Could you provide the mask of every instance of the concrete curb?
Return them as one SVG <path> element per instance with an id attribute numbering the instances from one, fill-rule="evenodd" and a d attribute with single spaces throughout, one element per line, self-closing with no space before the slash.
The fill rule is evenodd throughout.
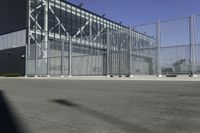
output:
<path id="1" fill-rule="evenodd" d="M 112 80 L 121 81 L 200 81 L 200 77 L 199 76 L 197 77 L 180 76 L 176 77 L 159 77 L 159 78 L 155 76 L 142 76 L 126 77 L 120 77 L 116 76 L 112 77 L 100 76 L 75 76 L 71 77 L 0 77 L 0 79 L 18 79 L 35 80 L 103 80 L 103 81 L 107 80 L 107 81 L 111 80 L 114 81 Z"/>

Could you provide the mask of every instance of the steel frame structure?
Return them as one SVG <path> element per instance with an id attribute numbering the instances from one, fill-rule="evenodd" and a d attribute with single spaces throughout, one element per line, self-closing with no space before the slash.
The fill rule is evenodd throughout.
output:
<path id="1" fill-rule="evenodd" d="M 133 75 L 132 69 L 134 61 L 134 58 L 147 58 L 151 60 L 155 60 L 157 47 L 155 39 L 144 34 L 137 32 L 131 27 L 126 27 L 103 17 L 90 12 L 68 2 L 57 0 L 29 0 L 28 5 L 29 9 L 28 24 L 28 38 L 26 54 L 27 55 L 26 66 L 26 75 L 45 76 L 55 75 L 50 73 L 51 64 L 49 62 L 49 58 L 60 58 L 61 62 L 56 64 L 59 64 L 60 72 L 58 75 L 64 76 L 79 75 L 78 72 L 73 75 L 73 55 L 81 60 L 84 55 L 88 58 L 95 58 L 94 60 L 100 64 L 100 67 L 98 68 L 98 64 L 94 65 L 93 61 L 88 61 L 95 70 L 100 68 L 101 66 L 101 71 L 96 73 L 86 72 L 82 75 Z M 141 47 L 148 48 L 152 48 L 151 52 L 145 52 L 140 53 L 134 52 L 137 48 L 138 42 L 145 42 Z M 65 58 L 64 57 L 66 53 L 68 68 L 66 74 L 64 71 Z M 61 40 L 61 43 L 57 45 L 58 49 L 52 48 L 55 40 Z M 50 57 L 52 51 L 57 54 Z M 156 67 L 156 63 L 152 63 L 153 67 Z M 43 73 L 40 69 L 44 69 Z M 155 73 L 154 69 L 151 73 Z M 58 57 L 58 50 L 60 55 Z"/>

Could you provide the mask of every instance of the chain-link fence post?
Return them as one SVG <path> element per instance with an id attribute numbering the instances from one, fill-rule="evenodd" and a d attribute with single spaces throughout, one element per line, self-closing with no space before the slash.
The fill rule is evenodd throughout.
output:
<path id="1" fill-rule="evenodd" d="M 196 77 L 197 75 L 195 73 L 195 63 L 196 65 L 195 56 L 195 26 L 194 28 L 195 24 L 194 26 L 195 16 L 193 15 L 192 14 L 189 18 L 189 36 L 190 42 L 191 52 L 190 50 L 191 54 L 191 63 L 192 71 L 191 75 L 192 77 Z"/>
<path id="2" fill-rule="evenodd" d="M 38 74 L 37 70 L 38 62 L 38 56 L 37 58 L 38 51 L 37 53 L 38 49 L 37 51 L 37 45 L 35 41 L 35 77 L 38 77 L 37 72 Z"/>
<path id="3" fill-rule="evenodd" d="M 110 48 L 110 32 L 108 26 L 107 29 L 107 55 L 106 53 L 107 58 L 107 62 L 106 66 L 107 70 L 106 69 L 107 73 L 106 71 L 107 75 L 107 77 L 110 77 L 110 71 L 109 73 L 110 69 L 108 68 L 110 68 L 109 64 L 109 60 Z"/>
<path id="4" fill-rule="evenodd" d="M 64 48 L 65 40 L 63 38 L 62 41 L 61 46 L 62 44 L 61 49 L 61 77 L 64 77 Z"/>
<path id="5" fill-rule="evenodd" d="M 132 68 L 133 70 L 132 65 L 132 38 L 133 40 L 132 35 L 132 27 L 130 24 L 129 31 L 129 76 L 132 77 L 133 77 L 133 75 Z"/>
<path id="6" fill-rule="evenodd" d="M 48 41 L 47 46 L 47 67 L 46 65 L 47 69 L 47 77 L 50 77 L 49 68 L 49 61 L 50 47 L 50 43 L 52 42 Z"/>
<path id="7" fill-rule="evenodd" d="M 161 31 L 160 26 L 160 22 L 158 19 L 156 26 L 156 37 L 157 51 L 157 75 L 158 77 L 162 77 L 161 68 L 161 52 L 160 54 L 161 48 Z"/>
<path id="8" fill-rule="evenodd" d="M 72 77 L 72 38 L 70 35 L 69 40 L 69 50 L 68 54 L 69 58 L 68 65 L 68 77 Z"/>

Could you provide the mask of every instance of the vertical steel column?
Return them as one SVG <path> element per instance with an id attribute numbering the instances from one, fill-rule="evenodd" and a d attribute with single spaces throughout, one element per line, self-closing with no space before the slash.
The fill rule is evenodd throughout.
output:
<path id="1" fill-rule="evenodd" d="M 161 48 L 161 33 L 160 26 L 160 22 L 158 19 L 156 26 L 156 37 L 157 51 L 157 75 L 158 77 L 162 77 L 161 68 L 161 56 L 160 52 Z"/>
<path id="2" fill-rule="evenodd" d="M 35 77 L 38 77 L 37 72 L 37 61 L 38 63 L 37 58 L 37 48 L 36 35 L 37 35 L 36 32 L 36 28 L 34 29 L 35 33 Z M 34 23 L 36 26 L 37 21 L 36 23 L 36 13 L 37 9 L 36 8 L 36 3 L 34 6 L 35 13 L 35 17 L 34 15 L 35 19 L 34 17 L 35 21 Z M 35 0 L 34 2 L 36 2 Z"/>
<path id="3" fill-rule="evenodd" d="M 109 60 L 110 48 L 110 32 L 108 26 L 107 28 L 107 62 L 106 66 L 107 70 L 107 77 L 110 77 L 110 71 L 109 66 L 110 68 L 109 64 Z"/>
<path id="4" fill-rule="evenodd" d="M 132 38 L 133 40 L 132 35 L 132 26 L 130 26 L 129 29 L 129 77 L 133 77 L 132 66 L 132 40 L 133 42 Z"/>
<path id="5" fill-rule="evenodd" d="M 195 19 L 194 15 L 191 15 L 189 18 L 189 33 L 190 45 L 191 51 L 190 49 L 191 55 L 191 60 L 192 74 L 191 72 L 192 75 L 190 76 L 195 77 L 197 76 L 195 73 L 195 63 L 196 65 L 195 56 L 195 27 L 194 23 Z"/>
<path id="6" fill-rule="evenodd" d="M 68 57 L 69 55 L 68 65 L 69 69 L 68 67 L 68 77 L 72 77 L 72 38 L 70 35 L 69 40 L 69 48 Z"/>
<path id="7" fill-rule="evenodd" d="M 27 32 L 28 41 L 25 47 L 25 76 L 26 78 L 28 74 L 27 70 L 28 62 L 28 47 L 30 46 L 29 43 L 30 45 L 29 36 L 29 32 Z"/>
<path id="8" fill-rule="evenodd" d="M 62 44 L 61 49 L 61 77 L 64 77 L 64 42 L 65 44 L 64 39 L 62 39 L 62 43 L 61 46 Z"/>
<path id="9" fill-rule="evenodd" d="M 118 53 L 118 62 L 119 70 L 118 73 L 120 78 L 122 76 L 121 65 L 122 60 L 121 57 L 123 56 L 123 52 L 121 50 L 122 45 L 121 47 L 122 43 L 122 34 L 121 36 L 122 33 L 121 28 L 120 28 L 117 33 L 118 34 L 117 37 Z"/>
<path id="10" fill-rule="evenodd" d="M 44 41 L 44 47 L 45 51 L 44 49 L 44 54 L 43 58 L 45 59 L 46 57 L 46 66 L 48 64 L 47 61 L 48 63 L 47 55 L 48 57 L 47 53 L 48 54 L 47 50 L 48 52 L 48 0 L 47 0 L 43 2 L 45 3 L 44 13 L 44 30 L 45 34 Z M 48 73 L 47 76 L 48 78 Z"/>
<path id="11" fill-rule="evenodd" d="M 31 13 L 30 7 L 31 9 L 30 5 L 31 7 L 31 2 L 32 1 L 28 0 L 28 27 L 26 35 L 28 36 L 26 36 L 27 38 L 26 51 L 25 62 L 26 60 L 25 67 L 25 77 L 29 76 L 28 75 L 27 68 L 28 70 L 28 59 L 30 56 L 29 57 L 30 51 L 30 21 L 31 17 L 30 19 Z"/>

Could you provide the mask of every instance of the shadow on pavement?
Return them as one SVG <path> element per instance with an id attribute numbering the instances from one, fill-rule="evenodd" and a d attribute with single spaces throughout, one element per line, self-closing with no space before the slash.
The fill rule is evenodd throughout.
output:
<path id="1" fill-rule="evenodd" d="M 154 132 L 149 130 L 149 129 L 142 127 L 139 125 L 135 124 L 122 120 L 119 119 L 110 115 L 94 110 L 88 108 L 79 104 L 74 103 L 70 101 L 61 99 L 57 99 L 50 101 L 52 102 L 69 107 L 81 112 L 86 113 L 84 114 L 89 115 L 95 118 L 100 119 L 105 122 L 113 125 L 119 128 L 127 133 L 156 133 Z"/>
<path id="2" fill-rule="evenodd" d="M 9 104 L 9 103 L 4 94 L 3 91 L 0 90 L 0 133 L 25 133 L 21 126 L 14 116 L 12 115 L 14 115 L 10 105 Z"/>

